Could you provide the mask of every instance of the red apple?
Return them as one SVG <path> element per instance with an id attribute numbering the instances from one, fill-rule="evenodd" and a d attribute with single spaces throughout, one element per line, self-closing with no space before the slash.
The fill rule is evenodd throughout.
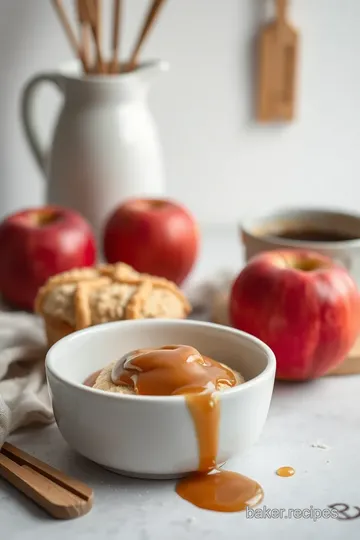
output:
<path id="1" fill-rule="evenodd" d="M 22 309 L 32 310 L 35 297 L 39 288 L 51 276 L 75 267 L 92 266 L 96 259 L 96 250 L 94 237 L 89 225 L 82 216 L 72 210 L 54 206 L 27 209 L 7 217 L 0 225 L 0 290 L 5 300 Z"/>
<path id="2" fill-rule="evenodd" d="M 331 260 L 315 252 L 293 251 L 274 251 L 263 253 L 253 258 L 241 272 L 233 284 L 230 297 L 230 319 L 233 326 L 256 336 L 270 346 L 277 358 L 277 378 L 289 380 L 305 380 L 319 377 L 342 362 L 353 345 L 360 331 L 360 294 L 353 280 L 345 269 Z"/>
<path id="3" fill-rule="evenodd" d="M 194 219 L 184 207 L 172 201 L 163 199 L 131 199 L 119 206 L 110 217 L 105 227 L 103 241 L 104 256 L 109 263 L 114 263 L 119 261 L 129 264 L 138 271 L 164 277 L 180 285 L 190 272 L 197 258 L 199 239 L 198 230 Z"/>

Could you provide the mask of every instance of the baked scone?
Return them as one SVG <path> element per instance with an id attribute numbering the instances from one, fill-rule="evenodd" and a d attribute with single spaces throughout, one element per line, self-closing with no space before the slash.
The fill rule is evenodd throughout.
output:
<path id="1" fill-rule="evenodd" d="M 35 311 L 43 317 L 49 346 L 70 333 L 90 326 L 107 322 L 130 319 L 157 318 L 184 318 L 191 312 L 191 306 L 183 294 L 175 284 L 165 279 L 146 274 L 140 274 L 124 263 L 119 263 L 114 265 L 100 265 L 96 267 L 76 269 L 53 276 L 48 281 L 39 291 L 35 303 Z"/>
<path id="2" fill-rule="evenodd" d="M 135 394 L 133 389 L 125 385 L 118 385 L 113 383 L 111 376 L 112 370 L 115 363 L 116 362 L 112 362 L 104 368 L 100 372 L 92 386 L 93 388 L 102 390 L 108 392 L 114 393 L 129 394 Z M 235 371 L 234 371 L 237 381 L 237 385 L 243 384 L 245 381 L 241 374 Z M 225 391 L 230 388 L 226 385 L 220 385 L 219 390 L 221 391 Z"/>

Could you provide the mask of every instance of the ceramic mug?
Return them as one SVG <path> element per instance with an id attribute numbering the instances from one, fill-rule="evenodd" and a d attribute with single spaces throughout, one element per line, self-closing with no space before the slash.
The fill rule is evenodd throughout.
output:
<path id="1" fill-rule="evenodd" d="M 340 211 L 334 211 L 327 209 L 300 209 L 280 210 L 264 217 L 251 220 L 240 225 L 240 233 L 245 252 L 246 262 L 255 255 L 263 251 L 283 249 L 308 249 L 313 250 L 331 258 L 345 266 L 360 288 L 360 216 Z M 317 240 L 284 238 L 279 236 L 286 231 L 319 231 L 319 237 L 329 234 L 329 239 L 325 240 Z M 334 235 L 334 240 L 330 239 L 330 233 Z M 339 235 L 337 240 L 335 235 Z"/>

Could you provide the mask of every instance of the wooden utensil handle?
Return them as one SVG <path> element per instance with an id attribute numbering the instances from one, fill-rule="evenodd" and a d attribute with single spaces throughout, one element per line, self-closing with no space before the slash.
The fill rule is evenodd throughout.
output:
<path id="1" fill-rule="evenodd" d="M 4 477 L 6 480 L 54 517 L 58 519 L 68 519 L 76 517 L 82 514 L 81 504 L 86 504 L 61 487 L 51 483 L 45 478 L 38 473 L 25 466 L 22 467 L 10 460 L 7 456 L 0 454 L 0 476 Z"/>
<path id="2" fill-rule="evenodd" d="M 6 480 L 54 517 L 58 519 L 71 519 L 84 515 L 91 509 L 93 496 L 92 490 L 81 482 L 70 477 L 33 457 L 8 443 L 4 443 L 0 453 L 0 476 Z"/>
<path id="3" fill-rule="evenodd" d="M 283 21 L 285 21 L 286 17 L 287 7 L 287 0 L 276 0 L 276 8 L 277 16 L 278 20 Z"/>
<path id="4" fill-rule="evenodd" d="M 82 482 L 74 478 L 68 476 L 64 473 L 30 455 L 9 443 L 5 442 L 2 448 L 2 452 L 8 457 L 18 461 L 18 464 L 31 467 L 35 471 L 42 474 L 50 480 L 56 482 L 61 486 L 76 495 L 84 499 L 88 499 L 92 497 L 92 489 Z"/>

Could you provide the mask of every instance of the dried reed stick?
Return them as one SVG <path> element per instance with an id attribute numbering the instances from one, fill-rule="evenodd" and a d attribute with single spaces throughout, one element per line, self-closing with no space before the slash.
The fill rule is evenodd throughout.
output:
<path id="1" fill-rule="evenodd" d="M 87 65 L 90 69 L 91 63 L 91 28 L 89 24 L 84 24 L 82 25 L 81 32 L 81 45 L 83 53 L 84 58 Z"/>
<path id="2" fill-rule="evenodd" d="M 80 29 L 80 39 L 78 39 L 73 29 L 63 4 L 63 0 L 51 0 L 69 41 L 71 46 L 81 61 L 85 72 L 91 71 L 97 73 L 120 73 L 121 68 L 120 55 L 120 37 L 122 21 L 123 4 L 123 0 L 113 0 L 112 43 L 112 54 L 111 59 L 108 65 L 104 61 L 101 44 L 102 40 L 102 0 L 77 0 L 77 13 Z M 126 71 L 132 70 L 137 66 L 140 51 L 154 24 L 158 14 L 166 0 L 152 0 L 151 4 L 147 12 L 138 36 L 126 67 Z M 97 60 L 95 66 L 91 66 L 91 36 L 94 42 Z"/>
<path id="3" fill-rule="evenodd" d="M 134 47 L 127 66 L 127 70 L 131 70 L 135 68 L 138 61 L 138 57 L 142 46 L 151 29 L 156 18 L 162 6 L 165 2 L 165 0 L 153 0 L 150 8 L 145 19 L 137 40 Z"/>
<path id="4" fill-rule="evenodd" d="M 72 47 L 75 52 L 81 61 L 83 66 L 84 70 L 87 71 L 88 67 L 82 51 L 80 47 L 77 39 L 64 8 L 62 0 L 52 0 L 53 5 L 62 25 Z"/>
<path id="5" fill-rule="evenodd" d="M 85 4 L 85 8 L 87 11 L 87 16 L 91 26 L 92 34 L 94 39 L 97 56 L 97 62 L 100 73 L 105 73 L 105 67 L 102 53 L 101 49 L 100 32 L 100 22 L 98 4 L 95 4 L 95 1 L 91 0 L 84 0 Z"/>
<path id="6" fill-rule="evenodd" d="M 99 45 L 99 50 L 102 51 L 102 38 L 103 40 L 102 31 L 102 0 L 92 0 L 94 4 L 95 22 L 96 34 L 96 38 Z M 97 53 L 97 63 L 101 68 L 101 54 L 100 57 L 97 51 Z M 104 67 L 106 73 L 107 70 L 106 61 Z M 98 52 L 98 47 L 97 50 Z"/>
<path id="7" fill-rule="evenodd" d="M 80 25 L 80 47 L 86 64 L 89 68 L 91 64 L 91 28 L 90 23 L 87 16 L 87 12 L 84 5 L 84 0 L 77 0 L 77 12 L 78 18 Z"/>
<path id="8" fill-rule="evenodd" d="M 113 13 L 113 24 L 112 47 L 112 60 L 110 66 L 110 73 L 120 73 L 121 69 L 121 63 L 119 62 L 120 38 L 120 31 L 122 8 L 122 0 L 114 0 Z"/>

